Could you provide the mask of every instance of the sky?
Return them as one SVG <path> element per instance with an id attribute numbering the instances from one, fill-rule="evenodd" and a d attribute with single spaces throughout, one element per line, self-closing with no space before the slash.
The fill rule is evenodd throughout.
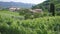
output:
<path id="1" fill-rule="evenodd" d="M 46 0 L 0 0 L 0 1 L 9 2 L 13 1 L 14 2 L 20 2 L 27 3 L 38 4 L 44 2 Z"/>

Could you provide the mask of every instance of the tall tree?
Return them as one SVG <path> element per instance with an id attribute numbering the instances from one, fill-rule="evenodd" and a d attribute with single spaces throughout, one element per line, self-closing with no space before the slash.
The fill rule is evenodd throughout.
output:
<path id="1" fill-rule="evenodd" d="M 50 3 L 50 11 L 52 14 L 52 16 L 55 16 L 55 7 L 54 3 Z"/>

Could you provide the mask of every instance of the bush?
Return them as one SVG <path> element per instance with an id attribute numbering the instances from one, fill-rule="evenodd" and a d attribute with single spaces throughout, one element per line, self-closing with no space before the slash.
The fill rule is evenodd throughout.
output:
<path id="1" fill-rule="evenodd" d="M 56 16 L 60 16 L 60 12 L 56 12 Z"/>
<path id="2" fill-rule="evenodd" d="M 44 15 L 41 13 L 36 13 L 32 12 L 28 9 L 23 9 L 19 11 L 19 14 L 25 17 L 25 19 L 31 19 L 41 17 Z"/>

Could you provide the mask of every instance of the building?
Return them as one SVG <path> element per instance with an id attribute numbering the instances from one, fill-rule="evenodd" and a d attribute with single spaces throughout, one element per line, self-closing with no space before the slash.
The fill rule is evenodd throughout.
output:
<path id="1" fill-rule="evenodd" d="M 11 8 L 10 6 L 9 11 L 13 11 L 14 12 L 20 10 L 20 8 L 12 7 Z"/>
<path id="2" fill-rule="evenodd" d="M 43 12 L 42 9 L 33 9 L 35 10 L 29 9 L 30 11 L 34 12 L 39 13 Z"/>

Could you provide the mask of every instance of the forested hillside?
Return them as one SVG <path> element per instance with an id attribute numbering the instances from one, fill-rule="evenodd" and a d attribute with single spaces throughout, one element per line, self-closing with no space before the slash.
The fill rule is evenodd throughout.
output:
<path id="1" fill-rule="evenodd" d="M 60 0 L 46 0 L 46 1 L 37 5 L 33 6 L 32 5 L 32 9 L 39 8 L 45 10 L 43 11 L 49 10 L 49 6 L 51 2 L 54 3 L 56 8 L 55 7 L 56 11 L 60 11 Z"/>

